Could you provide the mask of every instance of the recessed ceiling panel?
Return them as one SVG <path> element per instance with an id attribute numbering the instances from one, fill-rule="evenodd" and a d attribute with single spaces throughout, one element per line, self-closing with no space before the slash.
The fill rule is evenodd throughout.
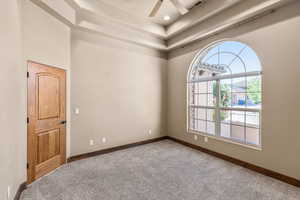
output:
<path id="1" fill-rule="evenodd" d="M 98 0 L 99 2 L 103 2 L 111 5 L 126 12 L 136 16 L 142 19 L 146 19 L 150 21 L 151 22 L 157 23 L 161 25 L 168 25 L 177 20 L 181 15 L 171 2 L 168 0 L 164 0 L 164 1 L 160 9 L 155 17 L 148 17 L 157 0 Z M 202 0 L 178 0 L 188 9 L 192 8 L 195 4 L 201 1 Z M 164 16 L 170 16 L 170 20 L 167 20 L 169 21 L 164 20 Z"/>

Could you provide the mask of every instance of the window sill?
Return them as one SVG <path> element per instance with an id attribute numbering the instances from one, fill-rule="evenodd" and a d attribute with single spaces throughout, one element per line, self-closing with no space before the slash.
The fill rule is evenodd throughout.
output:
<path id="1" fill-rule="evenodd" d="M 215 136 L 207 134 L 194 131 L 190 130 L 188 130 L 187 134 L 194 134 L 198 135 L 212 139 L 222 141 L 224 142 L 233 144 L 238 145 L 243 147 L 248 148 L 259 151 L 262 151 L 262 147 L 249 145 L 233 141 L 233 140 L 228 139 Z"/>

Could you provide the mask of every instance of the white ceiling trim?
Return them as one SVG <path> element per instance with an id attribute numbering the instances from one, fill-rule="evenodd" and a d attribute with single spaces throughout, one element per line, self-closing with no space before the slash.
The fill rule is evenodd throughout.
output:
<path id="1" fill-rule="evenodd" d="M 109 22 L 104 20 L 100 25 L 93 23 L 89 21 L 85 21 L 77 12 L 76 17 L 71 19 L 66 16 L 62 10 L 56 9 L 57 6 L 61 6 L 58 4 L 54 5 L 47 2 L 43 0 L 31 0 L 31 2 L 38 6 L 60 21 L 68 26 L 73 29 L 84 30 L 82 31 L 97 33 L 103 36 L 116 39 L 121 41 L 125 41 L 134 44 L 154 49 L 161 51 L 167 51 L 166 41 L 150 34 L 148 32 L 144 33 L 139 32 L 129 28 L 130 27 L 119 26 L 115 23 L 107 23 Z M 66 0 L 64 5 L 67 5 L 75 11 L 79 9 L 76 4 L 73 4 L 74 0 Z"/>
<path id="2" fill-rule="evenodd" d="M 295 0 L 242 0 L 244 1 L 235 0 L 231 1 L 241 2 L 236 5 L 214 13 L 213 17 L 209 15 L 208 10 L 206 13 L 202 13 L 202 19 L 198 19 L 196 10 L 195 16 L 191 17 L 183 17 L 182 20 L 193 19 L 190 23 L 186 23 L 185 28 L 188 26 L 190 27 L 184 31 L 176 30 L 177 33 L 167 39 L 163 39 L 146 31 L 142 31 L 122 23 L 118 20 L 110 20 L 106 18 L 101 18 L 101 14 L 97 13 L 91 8 L 86 7 L 84 8 L 80 7 L 76 2 L 81 0 L 74 0 L 54 1 L 59 4 L 54 4 L 52 0 L 31 0 L 32 2 L 40 7 L 57 19 L 71 28 L 87 32 L 92 32 L 107 37 L 154 49 L 161 51 L 170 51 L 187 45 L 198 40 L 203 39 L 212 35 L 226 30 L 248 19 L 256 16 L 269 10 L 277 8 Z M 195 19 L 199 20 L 196 24 Z M 224 2 L 229 0 L 221 0 Z M 67 5 L 70 8 L 66 8 Z"/>
<path id="3" fill-rule="evenodd" d="M 80 9 L 76 11 L 83 15 L 86 13 L 92 14 L 100 19 L 104 20 L 104 19 L 109 21 L 112 23 L 116 23 L 120 25 L 127 26 L 128 26 L 138 31 L 146 32 L 152 34 L 157 37 L 162 38 L 166 38 L 166 32 L 164 27 L 155 23 L 151 23 L 145 20 L 141 19 L 138 18 L 123 11 L 122 10 L 110 5 L 106 4 L 103 2 L 100 3 L 98 0 L 88 0 L 90 1 L 82 0 L 72 0 Z"/>
<path id="4" fill-rule="evenodd" d="M 208 1 L 203 1 L 203 3 L 198 6 L 194 7 L 190 12 L 183 16 L 178 20 L 166 27 L 167 37 L 168 39 L 183 32 L 184 31 L 208 19 L 237 4 L 244 0 L 206 0 Z"/>
<path id="5" fill-rule="evenodd" d="M 167 48 L 165 40 L 163 40 L 153 37 L 148 37 L 150 36 L 140 34 L 131 30 L 126 30 L 122 28 L 117 26 L 113 26 L 110 24 L 103 24 L 100 26 L 97 24 L 92 23 L 88 21 L 81 20 L 81 22 L 74 28 L 76 29 L 85 30 L 83 31 L 97 33 L 108 37 L 117 39 L 123 41 L 129 42 L 134 44 L 138 44 L 145 47 L 152 48 L 163 51 L 167 51 Z"/>
<path id="6" fill-rule="evenodd" d="M 252 18 L 265 12 L 269 10 L 275 9 L 295 0 L 249 0 L 244 2 L 244 3 L 223 12 L 219 15 L 209 19 L 200 24 L 197 25 L 189 29 L 181 34 L 171 38 L 168 42 L 168 51 L 178 48 L 182 47 L 196 41 L 210 36 L 226 30 L 242 22 Z"/>
<path id="7" fill-rule="evenodd" d="M 165 40 L 166 36 L 166 35 L 157 34 L 152 32 L 150 32 L 144 29 L 139 28 L 130 24 L 123 23 L 119 21 L 113 19 L 106 16 L 101 16 L 89 10 L 81 8 L 79 12 L 77 12 L 77 16 L 80 16 L 80 19 L 84 19 L 93 23 L 100 25 L 104 24 L 108 24 L 116 25 L 123 28 L 130 29 L 133 31 L 138 32 L 142 34 L 147 35 L 164 40 Z M 77 23 L 80 23 L 80 20 L 77 20 Z"/>

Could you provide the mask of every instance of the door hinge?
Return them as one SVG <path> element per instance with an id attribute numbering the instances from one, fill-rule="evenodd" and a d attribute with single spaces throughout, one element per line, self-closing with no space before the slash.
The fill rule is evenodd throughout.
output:
<path id="1" fill-rule="evenodd" d="M 29 117 L 27 117 L 27 123 L 29 123 Z"/>
<path id="2" fill-rule="evenodd" d="M 29 163 L 27 163 L 27 169 L 29 169 Z"/>
<path id="3" fill-rule="evenodd" d="M 27 78 L 29 78 L 29 72 L 27 72 Z"/>

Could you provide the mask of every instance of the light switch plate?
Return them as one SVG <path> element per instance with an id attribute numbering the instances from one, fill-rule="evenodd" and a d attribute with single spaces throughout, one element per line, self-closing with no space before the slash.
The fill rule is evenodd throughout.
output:
<path id="1" fill-rule="evenodd" d="M 77 116 L 80 112 L 79 108 L 76 108 L 75 110 L 75 114 L 77 114 Z"/>

